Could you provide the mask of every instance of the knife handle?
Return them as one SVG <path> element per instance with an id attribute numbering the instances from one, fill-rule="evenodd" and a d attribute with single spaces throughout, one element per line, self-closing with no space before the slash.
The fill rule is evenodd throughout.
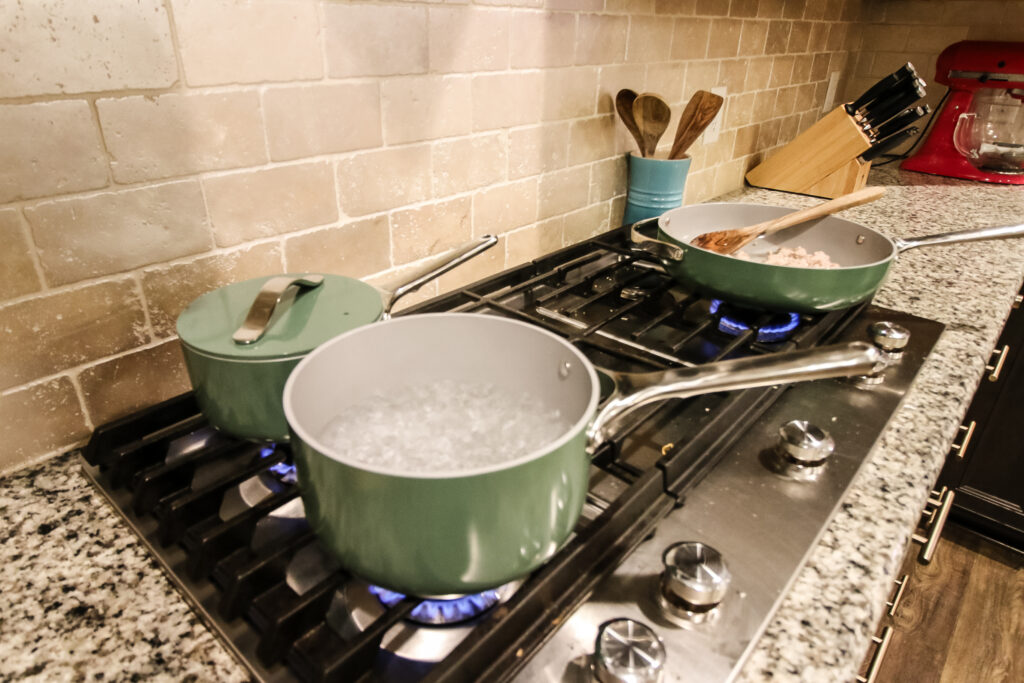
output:
<path id="1" fill-rule="evenodd" d="M 919 133 L 918 127 L 912 127 L 901 131 L 882 140 L 871 147 L 860 156 L 861 161 L 870 162 L 885 153 Z"/>
<path id="2" fill-rule="evenodd" d="M 879 126 L 874 131 L 874 136 L 876 140 L 881 140 L 903 129 L 915 121 L 930 113 L 931 108 L 927 105 L 910 108 L 905 110 Z"/>
<path id="3" fill-rule="evenodd" d="M 911 62 L 907 63 L 894 72 L 884 77 L 874 84 L 851 104 L 845 105 L 847 112 L 852 115 L 869 103 L 877 99 L 887 90 L 898 85 L 904 80 L 908 78 L 917 78 L 917 73 Z"/>

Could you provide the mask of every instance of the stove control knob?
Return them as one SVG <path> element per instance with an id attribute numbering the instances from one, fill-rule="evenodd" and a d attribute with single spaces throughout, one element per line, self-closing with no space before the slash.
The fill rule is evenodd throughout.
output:
<path id="1" fill-rule="evenodd" d="M 673 607 L 686 612 L 700 613 L 709 611 L 718 605 L 726 595 L 731 581 L 731 576 L 720 553 L 712 547 L 699 542 L 680 542 L 669 546 L 663 553 L 662 595 L 668 607 Z"/>
<path id="2" fill-rule="evenodd" d="M 793 420 L 784 424 L 779 430 L 780 439 L 779 448 L 786 459 L 800 466 L 807 467 L 813 467 L 821 465 L 833 453 L 835 446 L 834 440 L 828 432 L 804 420 Z"/>
<path id="3" fill-rule="evenodd" d="M 666 657 L 666 652 L 663 642 L 651 628 L 640 622 L 626 618 L 619 618 L 604 623 L 600 627 L 596 641 L 593 662 L 594 678 L 601 683 L 656 683 L 662 679 Z"/>
<path id="4" fill-rule="evenodd" d="M 874 344 L 892 358 L 898 358 L 909 342 L 910 332 L 905 326 L 886 321 L 880 321 L 872 324 L 869 328 L 869 333 Z"/>

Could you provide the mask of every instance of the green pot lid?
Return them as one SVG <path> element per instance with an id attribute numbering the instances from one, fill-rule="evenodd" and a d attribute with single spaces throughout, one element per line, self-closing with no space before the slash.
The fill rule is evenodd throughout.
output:
<path id="1" fill-rule="evenodd" d="M 232 337 L 244 321 L 260 289 L 271 277 L 254 278 L 208 292 L 192 302 L 178 318 L 177 331 L 182 342 L 192 349 L 206 355 L 235 360 L 273 360 L 304 355 L 327 340 L 355 328 L 379 320 L 384 312 L 380 292 L 362 281 L 342 276 L 325 275 L 321 286 L 300 290 L 289 307 L 274 315 L 267 331 L 258 341 L 250 344 L 237 344 Z"/>

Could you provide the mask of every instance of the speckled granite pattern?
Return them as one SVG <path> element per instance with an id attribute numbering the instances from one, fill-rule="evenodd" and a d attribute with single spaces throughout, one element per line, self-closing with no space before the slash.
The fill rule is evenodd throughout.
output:
<path id="1" fill-rule="evenodd" d="M 895 418 L 855 480 L 843 504 L 739 676 L 739 681 L 852 681 L 878 623 L 908 541 L 1008 312 L 1024 271 L 1024 240 L 950 246 L 909 251 L 900 257 L 875 302 L 944 322 L 948 327 Z M 192 613 L 135 537 L 94 490 L 67 455 L 0 480 L 0 562 L 0 678 L 15 680 L 246 680 L 246 674 Z M 887 166 L 872 173 L 872 183 L 891 186 L 885 198 L 843 214 L 891 236 L 908 236 L 1024 221 L 1024 188 L 986 185 L 899 172 Z M 748 188 L 726 199 L 799 207 L 818 202 L 812 198 Z"/>
<path id="2" fill-rule="evenodd" d="M 73 457 L 63 456 L 19 472 L 0 481 L 0 568 L 0 679 L 25 681 L 102 680 L 248 681 L 246 673 L 193 614 L 133 534 L 84 477 Z"/>

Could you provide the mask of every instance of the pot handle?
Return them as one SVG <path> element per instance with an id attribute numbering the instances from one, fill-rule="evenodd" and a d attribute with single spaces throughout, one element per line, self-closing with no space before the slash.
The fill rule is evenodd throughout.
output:
<path id="1" fill-rule="evenodd" d="M 729 360 L 694 367 L 678 368 L 649 373 L 620 373 L 603 370 L 616 382 L 616 391 L 598 412 L 587 431 L 587 450 L 593 452 L 614 433 L 620 419 L 644 405 L 671 398 L 686 398 L 703 394 L 784 384 L 834 377 L 859 376 L 880 372 L 885 366 L 884 358 L 877 348 L 865 342 L 852 342 L 803 350 Z"/>
<path id="2" fill-rule="evenodd" d="M 1024 237 L 1024 224 L 1012 225 L 965 230 L 913 238 L 902 239 L 898 238 L 893 240 L 897 250 L 901 252 L 918 247 L 976 241 Z"/>
<path id="3" fill-rule="evenodd" d="M 631 241 L 639 249 L 663 261 L 682 261 L 686 252 L 680 246 L 650 237 L 640 232 L 639 227 L 655 221 L 659 218 L 657 217 L 639 221 L 631 225 L 630 232 Z"/>
<path id="4" fill-rule="evenodd" d="M 452 249 L 425 260 L 423 264 L 386 285 L 378 287 L 384 308 L 383 319 L 391 318 L 391 308 L 399 298 L 418 289 L 425 284 L 471 259 L 495 245 L 498 240 L 494 235 L 485 235 L 480 238 L 472 240 Z"/>
<path id="5" fill-rule="evenodd" d="M 285 301 L 285 295 L 291 288 L 298 288 L 299 292 L 318 287 L 324 282 L 324 275 L 304 275 L 299 277 L 285 276 L 273 277 L 266 281 L 254 300 L 243 323 L 231 337 L 236 344 L 245 345 L 254 343 L 263 337 L 275 318 L 275 314 L 282 312 L 294 301 L 294 297 L 289 297 Z"/>

